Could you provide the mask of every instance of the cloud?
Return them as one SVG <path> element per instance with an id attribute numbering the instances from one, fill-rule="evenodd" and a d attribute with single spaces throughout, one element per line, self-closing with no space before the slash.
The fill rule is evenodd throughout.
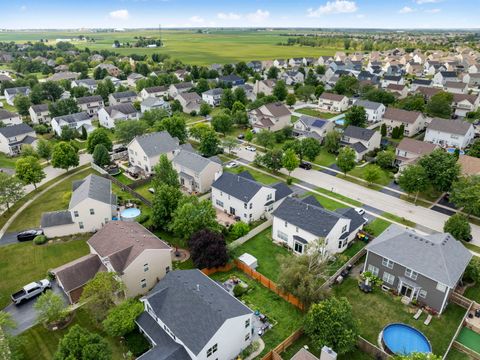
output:
<path id="1" fill-rule="evenodd" d="M 21 11 L 23 12 L 27 10 L 27 6 L 26 5 L 22 5 L 20 8 Z"/>
<path id="2" fill-rule="evenodd" d="M 438 3 L 442 0 L 414 0 L 415 2 L 416 3 L 421 5 L 422 4 L 429 4 L 434 3 Z"/>
<path id="3" fill-rule="evenodd" d="M 237 20 L 241 19 L 242 16 L 239 14 L 231 12 L 229 13 L 221 13 L 223 12 L 219 13 L 218 12 L 217 16 L 219 19 L 226 20 Z"/>
<path id="4" fill-rule="evenodd" d="M 125 20 L 129 18 L 129 14 L 128 10 L 124 9 L 118 9 L 120 10 L 116 10 L 109 13 L 109 16 L 114 19 L 118 19 Z"/>
<path id="5" fill-rule="evenodd" d="M 258 9 L 257 11 L 253 13 L 247 14 L 247 19 L 251 21 L 251 22 L 258 23 L 264 21 L 268 19 L 270 15 L 269 11 L 265 10 Z"/>
<path id="6" fill-rule="evenodd" d="M 197 16 L 193 16 L 189 18 L 189 22 L 190 21 L 193 23 L 200 24 L 205 22 L 205 19 L 201 18 L 203 17 Z"/>
<path id="7" fill-rule="evenodd" d="M 316 9 L 311 8 L 307 10 L 308 17 L 319 17 L 322 15 L 328 14 L 349 13 L 357 12 L 358 8 L 354 1 L 342 0 L 336 0 L 334 1 L 329 1 L 324 5 L 321 6 Z"/>
<path id="8" fill-rule="evenodd" d="M 400 14 L 404 14 L 411 13 L 415 11 L 413 8 L 406 6 L 399 10 L 399 11 Z"/>
<path id="9" fill-rule="evenodd" d="M 441 12 L 441 9 L 437 8 L 432 9 L 426 10 L 424 11 L 427 13 L 432 13 L 432 14 Z"/>

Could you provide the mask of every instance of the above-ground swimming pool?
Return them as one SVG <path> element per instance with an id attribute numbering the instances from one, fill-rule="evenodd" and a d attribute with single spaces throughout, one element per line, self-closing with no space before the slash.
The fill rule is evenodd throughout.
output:
<path id="1" fill-rule="evenodd" d="M 455 150 L 457 149 L 453 148 L 447 148 L 446 151 L 451 154 L 455 153 Z M 466 154 L 465 153 L 463 150 L 459 150 L 459 154 L 462 155 Z"/>
<path id="2" fill-rule="evenodd" d="M 336 125 L 343 126 L 345 125 L 345 120 L 344 118 L 341 118 L 337 119 L 334 121 Z"/>
<path id="3" fill-rule="evenodd" d="M 431 346 L 428 340 L 423 333 L 408 325 L 399 323 L 395 323 L 386 326 L 383 330 L 382 339 L 385 349 L 389 353 L 403 355 L 408 355 L 415 352 L 427 353 L 431 352 Z"/>
<path id="4" fill-rule="evenodd" d="M 128 221 L 132 221 L 141 214 L 141 213 L 140 209 L 136 208 L 128 208 L 121 211 L 120 216 L 121 220 Z"/>

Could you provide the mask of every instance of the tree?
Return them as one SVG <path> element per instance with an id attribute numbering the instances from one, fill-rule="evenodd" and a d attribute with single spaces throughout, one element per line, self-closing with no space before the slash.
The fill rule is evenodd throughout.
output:
<path id="1" fill-rule="evenodd" d="M 286 98 L 288 94 L 288 90 L 284 81 L 282 80 L 278 80 L 280 81 L 277 81 L 273 89 L 273 95 L 280 101 L 284 101 Z"/>
<path id="2" fill-rule="evenodd" d="M 417 200 L 419 193 L 424 191 L 428 188 L 429 184 L 428 176 L 425 170 L 422 166 L 414 164 L 407 167 L 403 170 L 398 178 L 398 183 L 401 189 L 409 194 L 415 193 L 415 205 Z"/>
<path id="3" fill-rule="evenodd" d="M 21 148 L 21 157 L 26 157 L 31 156 L 37 159 L 39 158 L 39 156 L 37 152 L 33 146 L 28 144 L 24 144 Z"/>
<path id="4" fill-rule="evenodd" d="M 47 81 L 38 85 L 42 86 L 41 87 L 42 93 L 42 99 L 45 99 L 54 102 L 61 98 L 61 96 L 64 91 L 61 86 L 56 83 L 56 82 L 51 81 Z M 80 88 L 87 89 L 84 87 L 78 87 Z"/>
<path id="5" fill-rule="evenodd" d="M 410 111 L 416 111 L 423 112 L 425 108 L 425 102 L 424 98 L 422 94 L 414 94 L 416 95 L 411 95 L 406 97 L 406 98 L 399 100 L 396 105 L 399 108 Z"/>
<path id="6" fill-rule="evenodd" d="M 80 112 L 80 108 L 78 106 L 74 98 L 69 98 L 67 99 L 61 99 L 54 103 L 50 103 L 49 106 L 49 111 L 52 118 L 65 115 L 72 114 Z"/>
<path id="7" fill-rule="evenodd" d="M 206 132 L 202 135 L 198 149 L 202 155 L 208 157 L 216 155 L 218 153 L 218 149 L 220 144 L 220 141 L 216 133 L 211 128 L 210 130 Z"/>
<path id="8" fill-rule="evenodd" d="M 311 304 L 324 299 L 325 293 L 322 289 L 322 285 L 328 277 L 328 258 L 327 254 L 324 250 L 324 243 L 321 239 L 311 244 L 313 250 L 305 252 L 297 257 L 291 257 L 279 256 L 278 260 L 281 265 L 279 270 L 278 285 L 279 289 L 292 294 L 298 298 L 307 309 Z"/>
<path id="9" fill-rule="evenodd" d="M 202 93 L 208 90 L 209 90 L 209 85 L 207 80 L 205 79 L 199 79 L 195 87 L 195 91 L 201 96 Z"/>
<path id="10" fill-rule="evenodd" d="M 200 201 L 196 196 L 189 196 L 182 198 L 173 214 L 173 221 L 170 223 L 169 228 L 175 235 L 181 238 L 186 239 L 190 238 L 195 233 L 204 229 L 217 230 L 219 225 L 216 220 L 216 212 L 210 200 L 204 200 Z"/>
<path id="11" fill-rule="evenodd" d="M 382 123 L 381 128 L 381 135 L 382 137 L 386 137 L 387 135 L 387 127 L 385 123 Z"/>
<path id="12" fill-rule="evenodd" d="M 29 97 L 24 95 L 18 94 L 20 95 L 15 96 L 14 100 L 14 104 L 20 115 L 26 116 L 29 115 L 29 109 L 31 105 L 31 102 Z"/>
<path id="13" fill-rule="evenodd" d="M 392 360 L 442 360 L 442 357 L 436 355 L 432 353 L 412 353 L 408 355 L 395 355 Z"/>
<path id="14" fill-rule="evenodd" d="M 198 123 L 189 128 L 189 133 L 191 137 L 199 141 L 200 141 L 203 136 L 207 133 L 212 131 L 212 129 L 210 125 L 205 123 Z"/>
<path id="15" fill-rule="evenodd" d="M 341 136 L 339 132 L 335 130 L 331 130 L 325 135 L 324 142 L 324 147 L 326 151 L 330 153 L 335 153 L 339 151 L 340 145 Z"/>
<path id="16" fill-rule="evenodd" d="M 280 149 L 272 149 L 267 151 L 264 155 L 258 155 L 258 159 L 260 163 L 268 169 L 274 172 L 278 171 L 282 168 L 283 164 L 282 160 L 283 158 L 283 151 Z"/>
<path id="17" fill-rule="evenodd" d="M 222 234 L 217 232 L 206 229 L 199 230 L 191 236 L 188 243 L 191 255 L 194 265 L 198 268 L 213 268 L 223 266 L 228 262 L 229 258 L 225 240 Z"/>
<path id="18" fill-rule="evenodd" d="M 464 278 L 471 282 L 478 283 L 480 282 L 480 258 L 475 256 L 471 259 L 471 260 L 466 269 L 464 274 Z"/>
<path id="19" fill-rule="evenodd" d="M 87 139 L 86 148 L 88 153 L 93 154 L 93 153 L 95 149 L 98 144 L 102 144 L 107 150 L 108 151 L 112 151 L 113 145 L 113 144 L 110 138 L 106 129 L 102 128 L 97 128 L 88 135 Z"/>
<path id="20" fill-rule="evenodd" d="M 79 159 L 78 150 L 70 144 L 66 142 L 60 142 L 55 145 L 52 152 L 52 158 L 51 163 L 54 168 L 59 168 L 67 170 L 71 167 L 75 167 L 79 165 Z"/>
<path id="21" fill-rule="evenodd" d="M 224 89 L 220 102 L 220 106 L 227 109 L 231 109 L 235 101 L 235 98 L 231 89 L 227 88 L 228 89 Z"/>
<path id="22" fill-rule="evenodd" d="M 471 238 L 471 227 L 466 216 L 461 214 L 457 213 L 453 215 L 445 222 L 443 230 L 444 232 L 449 233 L 457 240 L 469 241 Z"/>
<path id="23" fill-rule="evenodd" d="M 113 83 L 110 79 L 107 79 L 102 81 L 97 84 L 97 88 L 95 92 L 96 95 L 98 95 L 102 96 L 104 103 L 108 102 L 109 93 L 110 94 L 115 92 L 115 87 Z"/>
<path id="24" fill-rule="evenodd" d="M 16 323 L 13 319 L 11 314 L 6 312 L 3 310 L 1 311 L 0 312 L 0 329 L 4 331 L 8 328 L 14 328 L 16 327 Z"/>
<path id="25" fill-rule="evenodd" d="M 321 150 L 321 145 L 319 141 L 317 139 L 313 138 L 305 138 L 301 140 L 301 146 L 303 153 L 303 154 L 308 160 L 313 161 L 314 161 L 316 157 L 320 154 Z"/>
<path id="26" fill-rule="evenodd" d="M 104 329 L 109 336 L 114 337 L 121 337 L 135 330 L 136 326 L 135 320 L 144 310 L 144 305 L 138 299 L 128 299 L 123 302 L 109 311 L 106 318 L 102 323 Z"/>
<path id="27" fill-rule="evenodd" d="M 164 119 L 170 116 L 169 112 L 166 109 L 160 108 L 156 109 L 154 109 L 147 111 L 145 111 L 140 119 L 141 121 L 145 122 L 149 126 L 153 126 L 155 123 L 160 122 Z"/>
<path id="28" fill-rule="evenodd" d="M 247 130 L 245 134 L 245 141 L 250 142 L 253 140 L 254 135 L 252 131 L 251 130 Z"/>
<path id="29" fill-rule="evenodd" d="M 233 92 L 235 100 L 235 102 L 238 102 L 244 105 L 248 102 L 247 96 L 244 89 L 241 87 L 236 87 Z"/>
<path id="30" fill-rule="evenodd" d="M 199 114 L 205 117 L 211 113 L 212 109 L 212 108 L 208 103 L 204 102 L 202 102 L 200 106 Z"/>
<path id="31" fill-rule="evenodd" d="M 115 130 L 115 135 L 118 140 L 123 144 L 127 144 L 137 136 L 143 135 L 147 131 L 147 126 L 144 122 L 140 121 L 130 121 L 120 121 L 116 123 Z"/>
<path id="32" fill-rule="evenodd" d="M 378 153 L 376 159 L 376 163 L 383 169 L 388 169 L 393 167 L 396 156 L 394 151 L 390 150 L 385 150 Z"/>
<path id="33" fill-rule="evenodd" d="M 111 360 L 112 352 L 107 341 L 98 334 L 89 331 L 77 324 L 75 324 L 60 341 L 56 352 L 54 356 L 54 360 L 94 360 L 92 359 L 101 360 Z"/>
<path id="34" fill-rule="evenodd" d="M 319 348 L 326 346 L 330 347 L 339 354 L 346 354 L 354 349 L 358 335 L 358 324 L 353 315 L 352 308 L 347 299 L 343 297 L 341 298 L 332 297 L 317 304 L 312 305 L 306 317 L 304 327 L 305 332 L 316 346 Z"/>
<path id="35" fill-rule="evenodd" d="M 471 175 L 473 176 L 463 177 L 453 183 L 450 195 L 450 201 L 455 204 L 457 208 L 462 208 L 464 212 L 468 215 L 480 216 L 480 175 Z"/>
<path id="36" fill-rule="evenodd" d="M 291 173 L 291 172 L 297 168 L 300 164 L 300 161 L 297 155 L 293 149 L 289 149 L 284 153 L 283 157 L 282 162 L 283 167 L 288 171 L 289 177 Z"/>
<path id="37" fill-rule="evenodd" d="M 355 163 L 356 157 L 355 151 L 350 147 L 346 146 L 341 149 L 340 149 L 339 153 L 337 157 L 337 166 L 343 171 L 345 175 L 351 170 L 355 167 Z"/>
<path id="38" fill-rule="evenodd" d="M 50 161 L 51 156 L 52 152 L 52 147 L 51 143 L 44 139 L 39 139 L 37 143 L 36 151 L 38 155 L 39 156 L 44 159 L 48 161 Z"/>
<path id="39" fill-rule="evenodd" d="M 270 79 L 276 79 L 278 78 L 279 70 L 277 67 L 273 66 L 271 66 L 268 71 L 267 74 L 267 78 Z"/>
<path id="40" fill-rule="evenodd" d="M 93 317 L 98 321 L 102 321 L 105 317 L 109 309 L 111 309 L 115 304 L 116 293 L 123 290 L 123 286 L 116 278 L 116 274 L 113 272 L 98 272 L 85 286 L 79 301 L 81 303 L 85 303 L 85 306 Z"/>
<path id="41" fill-rule="evenodd" d="M 61 131 L 60 140 L 68 142 L 74 139 L 77 134 L 76 130 L 75 129 L 65 125 L 61 127 Z"/>
<path id="42" fill-rule="evenodd" d="M 182 198 L 182 194 L 179 187 L 172 186 L 165 183 L 159 183 L 155 188 L 155 193 L 153 194 L 152 209 L 152 220 L 155 227 L 163 230 L 167 230 L 167 228 L 171 221 L 172 215 L 176 209 L 181 198 Z"/>
<path id="43" fill-rule="evenodd" d="M 166 154 L 161 154 L 158 163 L 153 167 L 154 175 L 152 182 L 154 188 L 156 188 L 162 184 L 166 184 L 172 187 L 176 188 L 180 188 L 180 183 L 178 178 L 178 174 L 174 167 L 173 167 L 172 163 L 168 158 Z"/>
<path id="44" fill-rule="evenodd" d="M 68 314 L 68 311 L 62 296 L 48 289 L 46 292 L 42 294 L 34 304 L 34 308 L 37 313 L 37 318 L 40 323 L 46 324 L 50 324 L 64 320 Z"/>
<path id="45" fill-rule="evenodd" d="M 22 182 L 15 176 L 11 176 L 3 172 L 0 172 L 0 203 L 7 205 L 7 210 L 10 211 L 10 205 L 14 203 L 22 198 L 24 194 L 24 186 Z"/>
<path id="46" fill-rule="evenodd" d="M 238 143 L 234 136 L 228 136 L 223 140 L 222 145 L 223 147 L 228 149 L 228 151 L 231 155 L 232 149 L 233 149 L 238 146 Z"/>
<path id="47" fill-rule="evenodd" d="M 274 147 L 276 142 L 275 139 L 275 134 L 272 132 L 265 129 L 262 129 L 261 131 L 256 134 L 256 142 L 261 146 L 265 148 L 272 148 Z"/>
<path id="48" fill-rule="evenodd" d="M 229 229 L 229 231 L 231 235 L 234 239 L 237 239 L 241 237 L 247 235 L 250 230 L 250 226 L 244 222 L 240 221 L 238 221 L 232 225 Z"/>
<path id="49" fill-rule="evenodd" d="M 353 76 L 347 75 L 342 75 L 337 81 L 333 89 L 336 93 L 341 95 L 352 96 L 358 92 L 359 84 L 358 80 Z"/>
<path id="50" fill-rule="evenodd" d="M 178 99 L 175 99 L 171 104 L 171 108 L 170 106 L 172 113 L 180 112 L 179 113 L 183 112 L 183 107 Z"/>
<path id="51" fill-rule="evenodd" d="M 227 132 L 231 131 L 233 124 L 232 118 L 228 115 L 226 113 L 222 112 L 217 115 L 214 115 L 211 121 L 211 124 L 215 131 L 222 133 L 225 135 Z"/>
<path id="52" fill-rule="evenodd" d="M 312 97 L 315 92 L 315 87 L 311 85 L 302 85 L 304 86 L 299 86 L 299 87 L 295 89 L 295 95 L 299 98 L 304 101 L 308 101 L 312 99 Z"/>
<path id="53" fill-rule="evenodd" d="M 187 141 L 188 135 L 185 118 L 182 115 L 174 114 L 173 116 L 165 118 L 161 120 L 157 127 L 159 131 L 165 130 L 173 137 L 178 138 L 179 142 L 183 144 Z"/>
<path id="54" fill-rule="evenodd" d="M 440 191 L 449 191 L 453 183 L 458 177 L 460 170 L 460 165 L 457 164 L 457 160 L 455 156 L 446 152 L 442 149 L 436 149 L 431 153 L 421 158 L 418 162 L 426 171 L 428 178 L 435 190 Z"/>
<path id="55" fill-rule="evenodd" d="M 29 156 L 18 159 L 16 162 L 15 170 L 17 178 L 27 185 L 32 183 L 36 190 L 38 183 L 46 177 L 45 173 L 37 158 L 33 156 Z"/>
<path id="56" fill-rule="evenodd" d="M 480 158 L 480 139 L 477 139 L 471 146 L 467 154 L 470 156 Z"/>
<path id="57" fill-rule="evenodd" d="M 364 177 L 365 179 L 370 185 L 376 182 L 381 177 L 382 173 L 381 168 L 375 165 L 368 165 L 365 169 L 364 173 Z"/>
<path id="58" fill-rule="evenodd" d="M 360 127 L 365 127 L 366 124 L 368 119 L 367 114 L 365 110 L 362 106 L 358 106 L 354 105 L 349 109 L 345 115 L 345 122 L 347 126 L 350 125 Z"/>
<path id="59" fill-rule="evenodd" d="M 296 102 L 296 98 L 294 94 L 288 94 L 286 98 L 286 104 L 289 106 L 293 106 Z"/>
<path id="60" fill-rule="evenodd" d="M 451 107 L 453 99 L 453 94 L 445 92 L 439 92 L 431 97 L 427 104 L 425 108 L 426 112 L 429 116 L 450 119 L 452 112 L 452 107 Z"/>
<path id="61" fill-rule="evenodd" d="M 95 147 L 93 154 L 93 160 L 95 164 L 101 167 L 108 166 L 111 162 L 110 154 L 104 144 L 97 144 Z"/>

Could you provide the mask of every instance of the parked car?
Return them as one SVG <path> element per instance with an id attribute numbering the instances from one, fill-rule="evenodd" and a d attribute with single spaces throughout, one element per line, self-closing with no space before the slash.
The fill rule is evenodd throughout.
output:
<path id="1" fill-rule="evenodd" d="M 245 137 L 245 135 L 244 134 L 240 134 L 236 137 L 239 139 L 244 139 Z"/>
<path id="2" fill-rule="evenodd" d="M 312 164 L 308 162 L 304 162 L 304 161 L 300 163 L 299 167 L 303 169 L 308 170 L 312 169 Z"/>
<path id="3" fill-rule="evenodd" d="M 256 152 L 256 148 L 253 146 L 248 146 L 245 148 L 247 151 Z"/>
<path id="4" fill-rule="evenodd" d="M 231 162 L 227 163 L 225 167 L 228 168 L 234 168 L 238 166 L 238 163 L 235 161 L 229 161 Z"/>
<path id="5" fill-rule="evenodd" d="M 33 282 L 26 285 L 19 291 L 11 295 L 11 298 L 14 304 L 17 305 L 42 293 L 47 289 L 51 288 L 51 284 L 49 280 L 44 279 L 37 282 Z"/>
<path id="6" fill-rule="evenodd" d="M 29 241 L 33 240 L 36 236 L 41 235 L 43 235 L 43 230 L 39 229 L 31 229 L 29 230 L 23 231 L 18 233 L 17 236 L 17 240 L 20 241 Z"/>

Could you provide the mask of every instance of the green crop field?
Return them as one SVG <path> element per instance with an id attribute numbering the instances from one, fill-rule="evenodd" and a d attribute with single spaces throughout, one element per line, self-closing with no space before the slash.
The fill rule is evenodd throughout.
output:
<path id="1" fill-rule="evenodd" d="M 54 45 L 56 39 L 74 38 L 83 35 L 95 39 L 95 42 L 78 41 L 73 43 L 80 48 L 88 47 L 92 50 L 109 49 L 124 55 L 163 53 L 189 64 L 208 65 L 214 63 L 226 63 L 253 60 L 273 60 L 277 58 L 306 57 L 317 57 L 323 55 L 332 55 L 342 48 L 328 48 L 278 45 L 278 43 L 287 41 L 288 36 L 281 36 L 281 31 L 233 30 L 214 30 L 208 33 L 199 33 L 195 30 L 162 30 L 162 36 L 165 46 L 161 48 L 123 48 L 113 49 L 112 45 L 115 39 L 122 43 L 135 43 L 135 37 L 141 36 L 155 38 L 159 36 L 158 30 L 137 30 L 121 32 L 71 32 L 59 31 L 31 32 L 25 31 L 0 33 L 0 41 L 12 41 L 20 43 L 28 41 L 34 42 L 45 38 Z"/>

